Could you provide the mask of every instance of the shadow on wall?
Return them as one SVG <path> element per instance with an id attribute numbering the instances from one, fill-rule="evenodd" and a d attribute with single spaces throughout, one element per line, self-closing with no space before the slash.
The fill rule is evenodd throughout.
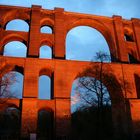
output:
<path id="1" fill-rule="evenodd" d="M 3 111 L 0 112 L 0 139 L 5 140 L 3 139 L 14 140 L 18 140 L 20 136 L 20 128 L 21 126 L 20 122 L 21 118 L 20 120 L 21 115 L 20 117 L 21 114 L 19 109 L 14 107 L 9 107 L 7 108 Z"/>
<path id="2" fill-rule="evenodd" d="M 134 124 L 137 129 L 136 128 L 136 132 L 134 132 L 134 140 L 139 140 L 140 138 L 140 121 L 135 121 Z"/>
<path id="3" fill-rule="evenodd" d="M 71 139 L 74 140 L 74 139 L 81 140 L 100 140 L 104 139 L 105 140 L 112 140 L 113 138 L 112 120 L 111 111 L 111 106 L 104 106 L 103 110 L 102 111 L 102 116 L 99 117 L 99 111 L 97 107 L 89 107 L 85 109 L 76 111 L 72 115 L 72 126 Z"/>
<path id="4" fill-rule="evenodd" d="M 41 140 L 45 139 L 50 140 L 52 140 L 54 136 L 53 135 L 54 126 L 52 125 L 54 125 L 53 114 L 52 112 L 45 110 L 40 110 L 38 113 L 38 121 L 37 134 L 37 138 Z"/>
<path id="5" fill-rule="evenodd" d="M 131 132 L 129 129 L 130 120 L 128 118 L 127 114 L 130 110 L 129 109 L 127 113 L 125 110 L 126 101 L 124 97 L 123 92 L 124 90 L 131 91 L 131 87 L 129 82 L 124 80 L 119 77 L 116 77 L 113 70 L 109 64 L 101 62 L 99 63 L 93 63 L 91 62 L 89 66 L 86 68 L 80 73 L 77 76 L 79 84 L 79 87 L 76 87 L 76 92 L 78 88 L 78 95 L 80 96 L 80 100 L 78 100 L 78 104 L 83 98 L 83 101 L 82 105 L 78 106 L 78 108 L 72 115 L 72 140 L 76 139 L 79 140 L 93 140 L 91 139 L 100 140 L 113 140 L 111 139 L 120 140 L 126 140 L 131 139 L 130 135 L 133 135 L 126 132 Z M 109 94 L 108 99 L 110 99 L 112 103 L 107 104 L 105 103 L 106 99 L 103 95 L 106 95 L 107 89 Z M 100 103 L 101 99 L 102 101 L 100 105 Z M 89 77 L 93 77 L 94 78 L 89 78 Z M 129 120 L 128 122 L 125 120 Z M 106 86 L 106 88 L 103 87 Z"/>

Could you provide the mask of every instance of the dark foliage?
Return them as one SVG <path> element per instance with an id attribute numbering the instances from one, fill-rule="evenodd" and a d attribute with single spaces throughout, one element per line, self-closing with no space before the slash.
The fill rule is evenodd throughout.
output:
<path id="1" fill-rule="evenodd" d="M 113 138 L 113 130 L 112 117 L 111 102 L 111 98 L 115 97 L 115 101 L 113 100 L 115 104 L 119 104 L 121 102 L 125 102 L 124 98 L 122 96 L 124 95 L 115 96 L 119 94 L 117 93 L 122 93 L 122 92 L 126 86 L 129 91 L 129 84 L 122 79 L 117 79 L 111 67 L 112 66 L 106 63 L 110 61 L 110 58 L 106 54 L 102 52 L 98 52 L 96 56 L 97 62 L 99 63 L 93 63 L 93 62 L 78 75 L 78 85 L 75 90 L 76 90 L 76 94 L 78 93 L 80 97 L 81 102 L 77 110 L 77 111 L 72 114 L 72 139 L 83 140 L 112 140 Z M 114 94 L 110 97 L 109 91 L 110 91 Z"/>
<path id="2" fill-rule="evenodd" d="M 18 109 L 14 108 L 7 108 L 5 111 L 1 112 L 0 113 L 0 134 L 1 138 L 5 138 L 6 140 L 6 136 L 8 139 L 15 140 L 19 138 L 20 130 L 20 111 Z"/>
<path id="3" fill-rule="evenodd" d="M 100 118 L 98 115 L 98 108 L 93 107 L 89 107 L 82 110 L 79 110 L 73 113 L 72 116 L 72 140 L 76 139 L 79 140 L 98 140 L 102 139 L 107 140 L 111 140 L 113 134 L 112 131 L 112 124 L 111 119 L 112 121 L 111 114 L 111 107 L 109 106 L 104 106 L 102 110 L 102 114 Z"/>

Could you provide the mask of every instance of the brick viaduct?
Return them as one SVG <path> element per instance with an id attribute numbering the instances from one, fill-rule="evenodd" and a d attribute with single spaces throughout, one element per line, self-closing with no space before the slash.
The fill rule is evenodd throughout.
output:
<path id="1" fill-rule="evenodd" d="M 71 105 L 70 100 L 72 84 L 78 73 L 88 66 L 90 62 L 75 61 L 65 60 L 65 42 L 67 33 L 73 28 L 79 26 L 87 26 L 92 27 L 99 31 L 104 37 L 108 44 L 113 63 L 105 64 L 107 67 L 111 67 L 117 79 L 123 78 L 123 80 L 130 83 L 130 87 L 129 91 L 125 88 L 121 92 L 113 91 L 112 92 L 111 87 L 107 87 L 111 96 L 112 106 L 112 112 L 113 124 L 116 134 L 119 134 L 123 129 L 123 133 L 127 135 L 134 135 L 140 133 L 140 88 L 140 65 L 136 62 L 140 62 L 140 20 L 134 18 L 130 20 L 126 20 L 119 16 L 108 17 L 68 12 L 61 8 L 56 8 L 53 10 L 45 10 L 38 6 L 33 5 L 32 8 L 19 7 L 13 6 L 0 6 L 0 59 L 5 61 L 15 67 L 15 70 L 23 74 L 24 76 L 23 96 L 22 100 L 14 99 L 10 99 L 4 107 L 15 106 L 18 108 L 22 104 L 21 115 L 21 132 L 22 136 L 27 136 L 29 132 L 34 133 L 36 132 L 38 111 L 44 109 L 53 112 L 54 124 L 54 133 L 58 136 L 68 135 L 70 128 L 70 118 L 71 114 L 70 109 Z M 4 45 L 12 41 L 22 41 L 27 47 L 27 57 L 23 58 L 9 57 L 3 56 Z M 38 100 L 38 77 L 41 75 L 46 75 L 50 77 L 52 81 L 52 98 L 49 100 Z M 5 28 L 7 23 L 14 19 L 21 19 L 25 21 L 29 24 L 29 32 L 11 31 L 6 31 Z M 43 45 L 49 45 L 52 49 L 52 59 L 39 59 L 39 48 Z M 48 34 L 40 33 L 40 28 L 46 25 L 52 28 L 53 32 L 52 34 Z M 119 97 L 123 98 L 119 103 L 114 101 Z M 131 59 L 135 60 L 135 64 L 131 64 Z"/>

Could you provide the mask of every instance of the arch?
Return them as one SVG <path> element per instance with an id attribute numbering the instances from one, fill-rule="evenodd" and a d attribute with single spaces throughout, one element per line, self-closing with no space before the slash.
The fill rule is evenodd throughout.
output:
<path id="1" fill-rule="evenodd" d="M 52 47 L 54 44 L 53 45 L 53 40 L 48 38 L 45 38 L 41 40 L 40 46 L 42 46 L 46 45 L 52 48 Z"/>
<path id="2" fill-rule="evenodd" d="M 18 41 L 13 41 L 8 43 L 4 46 L 4 50 L 3 55 L 6 56 L 22 57 L 26 57 L 27 53 L 27 48 L 22 42 Z"/>
<path id="3" fill-rule="evenodd" d="M 13 71 L 15 71 L 23 75 L 24 75 L 24 71 L 23 67 L 16 65 L 13 67 Z"/>
<path id="4" fill-rule="evenodd" d="M 104 65 L 105 70 L 104 68 L 103 72 L 100 73 L 102 73 L 104 78 L 103 77 L 102 82 L 107 89 L 109 93 L 111 100 L 112 105 L 115 104 L 117 103 L 115 102 L 121 102 L 119 103 L 123 102 L 124 97 L 123 94 L 122 83 L 120 83 L 120 82 L 117 78 L 112 69 L 109 65 L 109 67 L 105 67 Z M 86 76 L 87 77 L 91 77 L 95 78 L 100 81 L 100 75 L 99 77 L 100 69 L 100 63 L 94 64 L 95 63 L 91 63 L 91 64 L 76 76 L 75 76 L 74 80 L 80 77 Z M 111 85 L 114 84 L 114 86 Z M 117 91 L 116 89 L 117 86 Z M 114 89 L 115 87 L 115 91 Z M 119 96 L 118 94 L 119 92 Z"/>
<path id="5" fill-rule="evenodd" d="M 45 45 L 40 47 L 39 58 L 46 58 L 51 59 L 52 57 L 52 51 L 50 47 Z"/>
<path id="6" fill-rule="evenodd" d="M 114 72 L 110 66 L 105 65 L 103 73 L 104 79 L 103 77 L 102 82 L 107 89 L 109 93 L 111 101 L 111 106 L 112 120 L 112 124 L 114 128 L 114 133 L 118 133 L 122 134 L 125 133 L 125 128 L 126 124 L 125 121 L 124 116 L 126 116 L 125 110 L 124 97 L 123 92 L 124 88 L 123 87 L 123 83 L 121 82 L 121 78 L 119 81 L 119 77 L 117 77 L 114 73 Z M 72 80 L 78 79 L 77 78 L 86 76 L 87 77 L 91 77 L 95 78 L 100 81 L 100 63 L 89 63 L 91 64 L 87 67 L 81 72 L 78 72 L 80 73 L 74 76 L 76 77 Z"/>
<path id="7" fill-rule="evenodd" d="M 52 69 L 46 68 L 42 68 L 39 72 L 39 76 L 44 75 L 46 75 L 50 77 L 51 78 L 53 74 Z"/>
<path id="8" fill-rule="evenodd" d="M 9 139 L 19 139 L 20 135 L 20 122 L 21 124 L 20 120 L 21 121 L 20 119 L 21 115 L 20 110 L 14 107 L 10 107 L 6 108 L 6 110 L 2 112 L 0 112 L 0 128 L 1 132 L 0 130 L 0 135 L 6 138 L 7 137 Z"/>
<path id="9" fill-rule="evenodd" d="M 14 20 L 15 19 L 20 19 L 25 21 L 29 24 L 28 22 L 30 18 L 30 10 L 22 10 L 24 11 L 20 10 L 10 10 L 12 11 L 8 12 L 5 14 L 4 15 L 2 18 L 2 22 L 3 20 L 2 24 L 5 29 L 7 23 L 10 21 Z"/>
<path id="10" fill-rule="evenodd" d="M 29 26 L 26 21 L 19 19 L 15 19 L 10 21 L 6 24 L 6 26 L 5 30 L 10 30 L 19 31 L 23 31 L 28 32 L 29 30 Z"/>
<path id="11" fill-rule="evenodd" d="M 27 40 L 24 40 L 26 39 L 22 36 L 21 35 L 12 33 L 13 34 L 9 34 L 5 36 L 2 40 L 2 45 L 4 45 L 9 42 L 14 41 L 19 41 L 25 43 L 23 44 L 27 44 Z"/>
<path id="12" fill-rule="evenodd" d="M 67 34 L 66 47 L 66 59 L 79 60 L 84 60 L 92 61 L 90 60 L 96 61 L 95 58 L 97 52 L 101 52 L 101 51 L 110 56 L 110 53 L 109 48 L 106 42 L 106 41 L 102 35 L 96 30 L 88 26 L 79 26 L 74 28 Z"/>
<path id="13" fill-rule="evenodd" d="M 137 98 L 140 98 L 140 75 L 139 75 L 135 73 L 134 76 L 135 84 L 136 88 Z"/>
<path id="14" fill-rule="evenodd" d="M 112 133 L 112 120 L 111 105 L 111 101 L 109 95 L 109 93 L 107 89 L 102 82 L 96 79 L 97 78 L 90 77 L 84 76 L 86 77 L 80 77 L 73 82 L 73 86 L 72 90 L 76 92 L 75 93 L 73 97 L 77 102 L 78 103 L 74 102 L 75 106 L 78 106 L 78 110 L 72 113 L 72 126 L 75 128 L 71 128 L 77 133 L 79 133 L 78 125 L 77 127 L 75 124 L 77 119 L 77 123 L 81 124 L 81 130 L 83 130 L 82 135 L 82 137 L 87 136 L 87 139 L 92 138 L 94 135 L 95 140 L 99 138 L 100 139 L 105 138 L 103 139 L 107 139 L 111 137 Z M 103 88 L 102 89 L 102 90 L 99 89 Z"/>
<path id="15" fill-rule="evenodd" d="M 38 113 L 38 121 L 37 136 L 39 138 L 44 138 L 50 140 L 53 138 L 53 112 L 49 111 L 45 109 L 45 110 L 43 109 L 41 110 L 39 110 Z"/>
<path id="16" fill-rule="evenodd" d="M 8 61 L 2 60 L 2 67 L 4 67 L 0 70 L 3 70 L 1 72 L 3 73 L 1 73 L 3 77 L 3 74 L 7 74 L 6 73 L 11 71 L 15 71 L 23 75 L 24 73 L 24 71 L 23 66 L 10 64 L 7 64 L 7 62 Z"/>
<path id="17" fill-rule="evenodd" d="M 134 38 L 132 29 L 131 29 L 128 27 L 124 27 L 124 37 L 125 41 L 134 42 Z"/>
<path id="18" fill-rule="evenodd" d="M 9 101 L 8 100 L 6 104 L 2 104 L 0 110 L 0 112 L 2 112 L 6 111 L 7 108 L 17 108 L 15 109 L 20 110 L 19 103 L 19 101 L 12 103 L 14 102 L 10 102 L 12 100 L 9 100 Z M 14 100 L 13 98 L 12 101 Z M 16 98 L 15 100 L 17 100 Z M 19 99 L 18 98 L 18 100 L 19 100 Z"/>
<path id="19" fill-rule="evenodd" d="M 54 25 L 54 21 L 48 18 L 45 18 L 41 19 L 40 23 L 41 27 L 47 25 L 51 27 L 55 26 Z"/>
<path id="20" fill-rule="evenodd" d="M 52 28 L 49 26 L 45 25 L 40 28 L 40 32 L 43 33 L 52 34 L 53 32 Z"/>
<path id="21" fill-rule="evenodd" d="M 38 112 L 39 112 L 43 110 L 49 112 L 53 115 L 54 115 L 54 110 L 51 108 L 45 105 L 44 107 L 40 107 L 38 110 Z"/>
<path id="22" fill-rule="evenodd" d="M 81 19 L 77 20 L 72 23 L 70 23 L 67 29 L 67 33 L 68 32 L 73 28 L 79 26 L 88 26 L 94 28 L 102 34 L 107 42 L 110 50 L 112 60 L 117 57 L 117 52 L 116 47 L 113 36 L 112 35 L 112 34 L 106 25 L 105 25 L 99 21 L 98 20 L 88 19 Z"/>
<path id="23" fill-rule="evenodd" d="M 83 106 L 90 107 L 92 106 L 97 107 L 101 105 L 99 104 L 98 103 L 98 96 L 100 93 L 102 97 L 101 98 L 102 105 L 106 106 L 106 105 L 110 106 L 111 104 L 111 102 L 110 95 L 106 86 L 100 81 L 93 77 L 85 76 L 81 77 L 80 77 L 74 80 L 72 88 L 71 98 L 72 102 L 72 105 L 76 105 L 76 107 L 81 107 L 81 104 L 77 105 L 76 103 L 78 103 L 82 102 Z M 101 87 L 102 85 L 102 89 L 100 92 Z M 73 109 L 72 107 L 71 109 Z M 100 96 L 99 97 L 100 99 Z"/>
<path id="24" fill-rule="evenodd" d="M 130 64 L 132 64 L 139 63 L 139 62 L 136 57 L 136 53 L 133 53 L 132 50 L 129 54 L 128 52 L 128 60 Z"/>
<path id="25" fill-rule="evenodd" d="M 12 34 L 14 33 L 10 34 L 9 34 L 5 36 L 2 40 L 2 46 L 0 48 L 0 54 L 3 54 L 4 52 L 4 46 L 8 43 L 13 41 L 17 41 L 22 42 L 26 45 L 27 44 L 27 40 L 24 40 L 26 39 L 22 36 L 18 34 Z"/>
<path id="26" fill-rule="evenodd" d="M 3 75 L 2 79 L 2 83 L 7 83 L 2 85 L 4 86 L 1 86 L 1 91 L 3 99 L 4 98 L 17 98 L 21 99 L 22 98 L 23 86 L 23 80 L 24 76 L 20 73 L 15 71 L 11 71 Z"/>
<path id="27" fill-rule="evenodd" d="M 45 75 L 41 75 L 39 78 L 39 96 L 38 94 L 40 100 L 41 99 L 51 99 L 52 96 L 51 91 L 51 81 L 50 77 L 49 77 Z"/>

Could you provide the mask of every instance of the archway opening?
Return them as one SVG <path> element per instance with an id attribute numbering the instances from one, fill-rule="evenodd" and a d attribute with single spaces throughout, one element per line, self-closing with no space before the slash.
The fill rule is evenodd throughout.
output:
<path id="1" fill-rule="evenodd" d="M 50 77 L 45 75 L 41 75 L 39 78 L 39 99 L 49 99 L 47 100 L 51 99 L 51 81 Z"/>
<path id="2" fill-rule="evenodd" d="M 8 43 L 4 46 L 4 51 L 3 55 L 6 56 L 21 57 L 26 57 L 27 53 L 27 47 L 25 46 L 26 45 L 19 41 L 13 41 Z"/>
<path id="3" fill-rule="evenodd" d="M 7 107 L 9 108 L 5 108 L 7 109 L 3 111 L 0 111 L 0 138 L 3 139 L 12 139 L 16 140 L 20 138 L 20 119 L 21 121 L 20 116 L 20 110 L 14 107 Z"/>
<path id="4" fill-rule="evenodd" d="M 134 74 L 135 85 L 136 85 L 137 98 L 140 98 L 140 75 L 136 74 Z"/>
<path id="5" fill-rule="evenodd" d="M 71 60 L 92 61 L 90 60 L 95 61 L 97 60 L 94 60 L 94 56 L 96 55 L 96 52 L 100 52 L 100 51 L 104 52 L 110 56 L 110 51 L 106 41 L 101 33 L 96 30 L 93 28 L 86 26 L 78 26 L 69 31 L 66 38 L 66 59 Z"/>
<path id="6" fill-rule="evenodd" d="M 130 42 L 134 42 L 134 38 L 132 30 L 129 28 L 125 27 L 124 30 L 124 40 Z"/>
<path id="7" fill-rule="evenodd" d="M 13 20 L 8 22 L 6 26 L 6 30 L 10 30 L 19 31 L 23 31 L 28 32 L 29 30 L 29 26 L 27 22 L 23 20 L 19 19 L 15 19 Z"/>
<path id="8" fill-rule="evenodd" d="M 139 62 L 134 55 L 135 54 L 129 53 L 128 56 L 128 60 L 130 64 L 132 64 L 139 63 Z"/>
<path id="9" fill-rule="evenodd" d="M 133 35 L 129 35 L 125 33 L 124 36 L 125 41 L 134 42 Z"/>
<path id="10" fill-rule="evenodd" d="M 38 122 L 37 135 L 38 139 L 43 139 L 41 140 L 45 139 L 49 140 L 53 139 L 53 113 L 49 111 L 44 110 L 40 110 L 38 114 Z"/>
<path id="11" fill-rule="evenodd" d="M 51 27 L 47 26 L 43 26 L 40 28 L 40 32 L 43 33 L 52 34 L 53 32 Z"/>
<path id="12" fill-rule="evenodd" d="M 15 71 L 13 71 L 6 73 L 2 78 L 2 82 L 0 83 L 2 83 L 0 96 L 3 98 L 7 99 L 11 98 L 15 98 L 22 99 L 23 85 L 23 80 L 24 76 L 20 73 Z"/>
<path id="13" fill-rule="evenodd" d="M 71 94 L 71 108 L 72 116 L 71 114 L 72 120 L 72 136 L 78 139 L 83 139 L 81 140 L 95 138 L 95 140 L 99 138 L 100 139 L 104 138 L 105 139 L 111 139 L 113 135 L 112 128 L 112 120 L 111 101 L 110 96 L 108 91 L 104 84 L 95 78 L 91 77 L 83 76 L 85 77 L 80 77 L 78 78 L 73 82 Z"/>
<path id="14" fill-rule="evenodd" d="M 39 58 L 43 58 L 52 59 L 52 49 L 48 46 L 44 45 L 46 46 L 41 46 L 40 49 Z"/>

